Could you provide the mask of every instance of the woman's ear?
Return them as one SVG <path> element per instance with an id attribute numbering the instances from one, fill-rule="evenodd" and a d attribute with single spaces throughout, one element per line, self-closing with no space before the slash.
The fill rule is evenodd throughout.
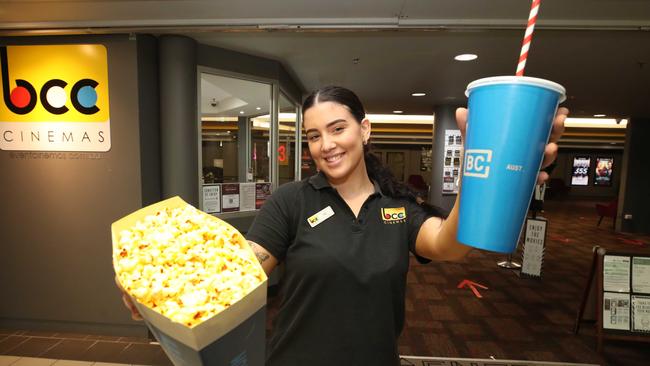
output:
<path id="1" fill-rule="evenodd" d="M 363 141 L 365 145 L 367 143 L 370 137 L 371 129 L 371 124 L 369 120 L 370 119 L 364 118 L 360 123 Z"/>

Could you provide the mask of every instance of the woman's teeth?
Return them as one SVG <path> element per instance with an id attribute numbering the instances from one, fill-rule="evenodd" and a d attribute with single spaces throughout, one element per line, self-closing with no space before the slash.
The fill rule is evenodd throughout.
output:
<path id="1" fill-rule="evenodd" d="M 326 161 L 330 163 L 334 162 L 339 160 L 343 154 L 341 153 L 342 154 L 337 154 L 326 158 Z"/>

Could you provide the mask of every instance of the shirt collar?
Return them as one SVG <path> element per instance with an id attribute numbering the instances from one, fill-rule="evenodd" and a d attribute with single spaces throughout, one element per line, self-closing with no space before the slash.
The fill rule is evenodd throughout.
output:
<path id="1" fill-rule="evenodd" d="M 326 188 L 332 188 L 323 172 L 319 172 L 308 179 L 309 184 L 313 186 L 316 190 L 320 190 Z M 377 181 L 371 179 L 372 184 L 373 183 L 375 194 L 378 194 L 383 197 L 386 195 L 382 191 L 380 186 Z"/>

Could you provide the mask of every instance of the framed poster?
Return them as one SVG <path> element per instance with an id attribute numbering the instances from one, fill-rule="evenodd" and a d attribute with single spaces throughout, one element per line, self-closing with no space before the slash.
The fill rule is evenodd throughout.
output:
<path id="1" fill-rule="evenodd" d="M 596 157 L 596 167 L 594 171 L 594 185 L 601 186 L 611 186 L 612 184 L 613 158 L 614 157 Z"/>
<path id="2" fill-rule="evenodd" d="M 585 186 L 589 185 L 590 166 L 591 158 L 587 156 L 575 156 L 573 160 L 572 173 L 571 181 L 571 185 L 578 186 Z"/>

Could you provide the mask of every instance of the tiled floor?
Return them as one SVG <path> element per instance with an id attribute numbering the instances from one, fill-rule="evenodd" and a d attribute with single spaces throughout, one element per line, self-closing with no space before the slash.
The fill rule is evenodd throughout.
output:
<path id="1" fill-rule="evenodd" d="M 479 251 L 472 251 L 466 259 L 458 263 L 431 263 L 423 266 L 413 262 L 407 281 L 406 316 L 405 328 L 399 341 L 400 354 L 441 357 L 513 359 L 631 366 L 648 364 L 650 349 L 647 343 L 606 341 L 603 354 L 595 352 L 595 327 L 593 323 L 583 323 L 578 336 L 572 330 L 591 261 L 592 246 L 599 245 L 610 250 L 638 249 L 650 255 L 650 236 L 613 233 L 609 218 L 598 227 L 593 201 L 550 201 L 545 204 L 546 211 L 543 215 L 549 220 L 542 279 L 521 278 L 515 271 L 498 268 L 495 263 L 504 259 L 503 255 Z M 59 366 L 116 365 L 172 365 L 161 348 L 147 339 L 0 329 L 0 360 L 0 365 L 26 366 L 55 365 Z M 457 284 L 464 279 L 469 279 L 487 286 L 488 290 L 480 290 L 483 298 L 477 298 L 468 289 L 458 289 Z M 278 297 L 269 301 L 269 328 L 278 308 Z"/>
<path id="2" fill-rule="evenodd" d="M 149 339 L 126 337 L 116 337 L 78 334 L 47 332 L 4 330 L 0 330 L 0 355 L 6 355 L 0 358 L 0 366 L 11 365 L 32 365 L 36 366 L 57 364 L 57 366 L 118 365 L 153 365 L 168 366 L 172 364 L 162 350 L 157 344 L 151 344 Z M 6 357 L 14 357 L 12 361 Z"/>
<path id="3" fill-rule="evenodd" d="M 62 360 L 43 358 L 8 356 L 0 355 L 0 366 L 137 366 L 139 365 L 122 364 L 85 361 Z"/>

